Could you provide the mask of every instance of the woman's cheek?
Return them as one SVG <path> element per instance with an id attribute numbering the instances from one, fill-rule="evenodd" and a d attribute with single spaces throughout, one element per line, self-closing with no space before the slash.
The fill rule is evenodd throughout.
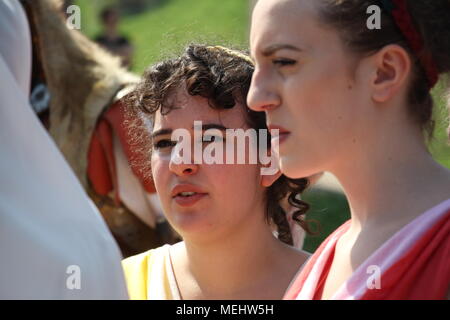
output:
<path id="1" fill-rule="evenodd" d="M 151 168 L 153 180 L 158 193 L 162 194 L 165 191 L 161 188 L 166 185 L 167 185 L 168 181 L 167 181 L 169 174 L 169 162 L 165 160 L 158 155 L 152 155 L 151 164 Z"/>
<path id="2" fill-rule="evenodd" d="M 214 174 L 214 182 L 217 186 L 221 186 L 224 192 L 233 195 L 237 195 L 241 200 L 245 193 L 253 193 L 252 189 L 257 185 L 259 180 L 260 166 L 255 164 L 239 164 L 229 165 L 225 164 L 223 165 L 215 165 L 215 168 L 211 168 Z"/>

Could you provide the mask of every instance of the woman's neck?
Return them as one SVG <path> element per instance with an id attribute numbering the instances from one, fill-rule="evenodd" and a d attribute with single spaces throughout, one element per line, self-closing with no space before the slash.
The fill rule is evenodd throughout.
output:
<path id="1" fill-rule="evenodd" d="M 450 171 L 436 163 L 428 152 L 420 132 L 412 130 L 380 130 L 376 137 L 360 145 L 356 144 L 348 158 L 331 171 L 338 178 L 344 189 L 349 201 L 352 219 L 352 228 L 359 229 L 373 225 L 384 225 L 385 222 L 403 224 L 409 222 L 428 209 L 450 197 Z M 416 139 L 410 137 L 416 134 Z"/>
<path id="2" fill-rule="evenodd" d="M 186 239 L 174 249 L 178 258 L 178 266 L 174 267 L 178 278 L 183 277 L 184 284 L 181 289 L 184 298 L 213 299 L 245 299 L 263 298 L 268 294 L 267 298 L 277 298 L 269 295 L 273 294 L 281 298 L 291 279 L 300 265 L 295 265 L 295 260 L 300 264 L 305 260 L 307 256 L 283 244 L 273 236 L 270 229 L 261 218 L 261 224 L 251 223 L 232 233 L 225 239 L 219 239 L 208 244 L 204 242 L 198 243 Z M 271 288 L 272 292 L 268 290 L 261 290 L 261 288 Z M 278 291 L 277 293 L 277 285 L 281 287 Z"/>

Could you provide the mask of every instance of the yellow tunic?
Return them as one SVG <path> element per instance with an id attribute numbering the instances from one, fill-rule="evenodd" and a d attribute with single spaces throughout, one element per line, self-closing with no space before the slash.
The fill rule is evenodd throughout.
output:
<path id="1" fill-rule="evenodd" d="M 170 245 L 166 244 L 164 246 L 133 256 L 127 258 L 122 261 L 122 266 L 124 270 L 126 280 L 130 299 L 135 300 L 180 300 L 181 297 L 174 273 L 170 255 Z"/>

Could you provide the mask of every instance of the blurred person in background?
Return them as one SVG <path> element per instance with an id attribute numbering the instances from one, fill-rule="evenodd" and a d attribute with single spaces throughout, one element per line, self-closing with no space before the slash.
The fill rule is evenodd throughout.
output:
<path id="1" fill-rule="evenodd" d="M 133 47 L 131 43 L 128 38 L 123 35 L 119 33 L 118 27 L 120 20 L 120 15 L 119 11 L 115 8 L 111 7 L 106 7 L 101 11 L 100 16 L 100 20 L 102 24 L 103 28 L 103 32 L 98 36 L 95 39 L 96 42 L 115 55 L 121 57 L 122 61 L 122 65 L 126 67 L 130 67 L 132 63 Z"/>

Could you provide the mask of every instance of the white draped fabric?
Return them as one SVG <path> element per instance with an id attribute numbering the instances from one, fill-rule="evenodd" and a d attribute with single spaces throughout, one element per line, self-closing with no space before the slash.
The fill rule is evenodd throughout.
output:
<path id="1" fill-rule="evenodd" d="M 28 102 L 31 66 L 31 46 L 29 28 L 25 14 L 18 0 L 0 0 L 0 299 L 127 299 L 127 292 L 120 263 L 121 257 L 120 252 L 107 227 L 96 208 L 87 196 L 71 169 L 37 118 Z"/>

